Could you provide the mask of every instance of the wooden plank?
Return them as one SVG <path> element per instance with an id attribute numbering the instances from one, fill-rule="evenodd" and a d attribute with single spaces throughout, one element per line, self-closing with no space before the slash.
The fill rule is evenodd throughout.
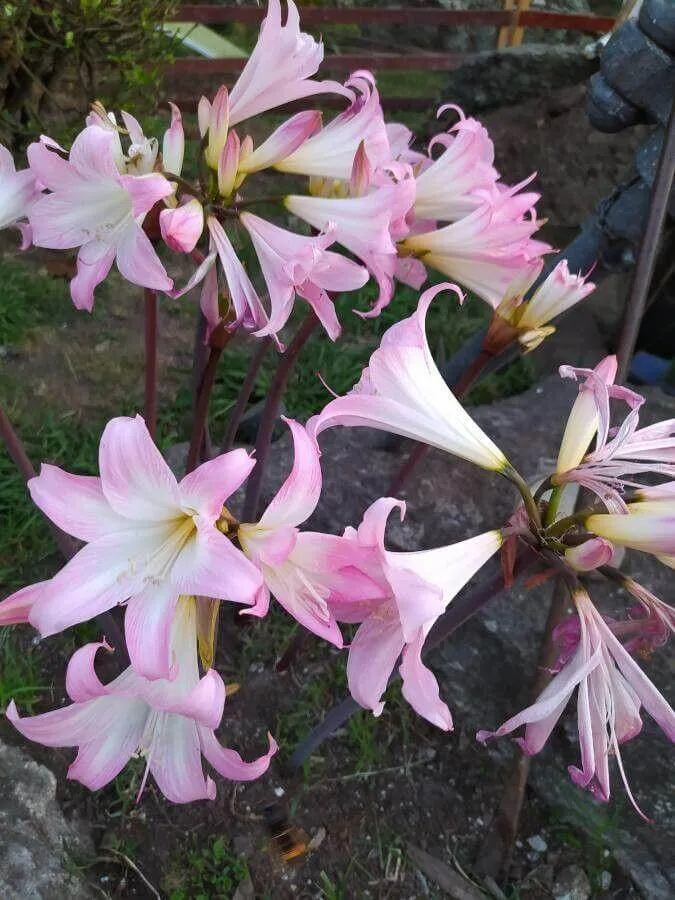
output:
<path id="1" fill-rule="evenodd" d="M 590 15 L 536 10 L 527 10 L 520 13 L 520 23 L 523 27 L 530 28 L 537 27 L 549 29 L 563 29 L 593 33 L 604 33 L 612 30 L 616 22 L 615 18 L 607 16 Z"/>
<path id="2" fill-rule="evenodd" d="M 503 9 L 485 10 L 462 10 L 416 7 L 404 8 L 339 8 L 305 7 L 300 10 L 302 25 L 348 24 L 373 25 L 400 24 L 418 26 L 447 26 L 472 25 L 488 27 L 510 26 L 512 20 L 509 12 Z M 192 21 L 204 24 L 214 24 L 232 22 L 255 25 L 261 22 L 265 14 L 264 6 L 230 6 L 203 4 L 182 4 L 173 18 L 177 21 Z M 535 27 L 601 33 L 611 30 L 615 23 L 614 17 L 583 14 L 529 10 L 521 14 L 521 24 L 526 28 Z"/>
<path id="3" fill-rule="evenodd" d="M 448 10 L 437 8 L 418 8 L 410 6 L 403 8 L 362 8 L 304 7 L 300 9 L 302 25 L 348 24 L 357 25 L 397 24 L 439 26 L 478 25 L 495 27 L 510 22 L 502 10 Z M 265 6 L 227 6 L 204 4 L 182 4 L 174 17 L 181 21 L 192 21 L 208 24 L 232 22 L 247 24 L 258 24 L 265 16 Z"/>
<path id="4" fill-rule="evenodd" d="M 325 58 L 322 64 L 322 71 L 341 72 L 348 72 L 365 67 L 377 70 L 413 71 L 418 70 L 446 71 L 455 70 L 473 54 L 432 53 L 408 54 L 403 55 L 395 54 L 362 52 L 331 55 Z M 178 58 L 167 69 L 167 76 L 205 76 L 231 74 L 238 74 L 242 70 L 244 61 L 240 59 L 217 59 L 211 60 L 192 57 Z"/>
<path id="5" fill-rule="evenodd" d="M 510 46 L 514 47 L 519 46 L 522 44 L 525 29 L 522 23 L 524 13 L 529 10 L 531 4 L 531 0 L 517 0 L 516 15 L 515 21 L 517 23 L 513 29 L 510 41 Z"/>
<path id="6" fill-rule="evenodd" d="M 500 28 L 497 41 L 497 49 L 502 50 L 509 46 L 510 42 L 510 38 L 512 30 L 511 23 L 515 0 L 504 0 L 504 10 L 509 13 L 509 25 Z"/>

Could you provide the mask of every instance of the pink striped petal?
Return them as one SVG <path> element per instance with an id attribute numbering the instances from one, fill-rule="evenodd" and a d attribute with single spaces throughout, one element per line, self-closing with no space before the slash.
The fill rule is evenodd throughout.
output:
<path id="1" fill-rule="evenodd" d="M 220 744 L 213 730 L 199 725 L 198 730 L 202 753 L 213 768 L 226 778 L 233 781 L 251 781 L 257 779 L 268 770 L 271 759 L 276 753 L 278 749 L 278 745 L 272 736 L 268 733 L 269 748 L 267 753 L 250 762 L 245 762 L 238 752 L 224 747 Z"/>
<path id="2" fill-rule="evenodd" d="M 77 261 L 77 273 L 70 283 L 70 294 L 76 308 L 91 312 L 94 304 L 94 290 L 108 275 L 116 254 L 115 248 L 99 241 L 93 241 L 82 246 L 78 252 Z"/>
<path id="3" fill-rule="evenodd" d="M 382 697 L 393 669 L 404 647 L 404 640 L 397 613 L 393 604 L 383 606 L 361 624 L 350 646 L 347 667 L 347 674 L 350 693 L 361 706 L 372 710 L 375 716 L 379 716 L 384 708 Z"/>
<path id="4" fill-rule="evenodd" d="M 170 291 L 173 287 L 173 281 L 167 274 L 165 269 L 145 232 L 137 223 L 132 221 L 119 236 L 116 245 L 116 262 L 121 275 L 133 284 L 162 291 Z"/>
<path id="5" fill-rule="evenodd" d="M 130 522 L 113 510 L 102 491 L 100 477 L 72 475 L 55 466 L 42 463 L 39 476 L 29 479 L 28 487 L 33 501 L 49 519 L 65 532 L 80 540 L 90 542 L 108 533 L 124 530 L 130 527 Z"/>
<path id="6" fill-rule="evenodd" d="M 203 772 L 198 727 L 195 721 L 180 715 L 165 714 L 160 716 L 148 763 L 151 772 L 159 788 L 168 800 L 175 803 L 184 803 L 202 799 L 214 799 L 216 795 L 216 787 L 211 778 L 205 778 Z"/>
<path id="7" fill-rule="evenodd" d="M 441 700 L 438 683 L 432 672 L 422 663 L 421 652 L 424 641 L 424 634 L 421 628 L 417 639 L 411 643 L 407 643 L 403 649 L 400 671 L 403 680 L 402 691 L 403 696 L 416 712 L 428 721 L 445 731 L 453 730 L 452 716 L 446 704 Z"/>
<path id="8" fill-rule="evenodd" d="M 286 417 L 281 417 L 291 430 L 294 450 L 294 458 L 293 467 L 290 474 L 268 506 L 260 520 L 260 526 L 266 528 L 274 528 L 280 525 L 299 525 L 308 519 L 314 511 L 319 500 L 322 484 L 320 461 L 320 452 L 315 440 L 299 422 Z"/>
<path id="9" fill-rule="evenodd" d="M 242 449 L 235 449 L 202 464 L 182 479 L 178 486 L 180 501 L 185 508 L 189 508 L 208 519 L 215 520 L 220 514 L 224 503 L 244 482 L 254 467 L 255 459 Z"/>
<path id="10" fill-rule="evenodd" d="M 39 600 L 48 581 L 43 581 L 23 588 L 15 592 L 0 602 L 0 625 L 4 626 L 27 623 L 34 604 Z"/>
<path id="11" fill-rule="evenodd" d="M 103 493 L 113 509 L 125 518 L 151 522 L 169 521 L 180 514 L 180 497 L 176 479 L 155 445 L 141 416 L 133 417 L 119 417 L 112 419 L 106 426 L 101 439 L 99 451 L 99 465 Z"/>
<path id="12" fill-rule="evenodd" d="M 129 599 L 126 608 L 124 624 L 126 644 L 132 666 L 139 675 L 147 679 L 170 679 L 174 675 L 170 650 L 172 621 L 179 595 L 178 590 L 170 582 L 166 581 L 160 584 L 150 584 L 143 590 Z"/>

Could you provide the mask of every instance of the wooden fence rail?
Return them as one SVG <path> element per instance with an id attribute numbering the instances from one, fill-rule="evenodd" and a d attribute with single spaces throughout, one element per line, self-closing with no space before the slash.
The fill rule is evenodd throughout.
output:
<path id="1" fill-rule="evenodd" d="M 524 9 L 522 0 L 516 0 L 512 9 L 464 10 L 434 8 L 414 5 L 392 8 L 353 8 L 301 6 L 301 21 L 304 26 L 339 25 L 403 25 L 453 28 L 459 26 L 489 27 L 499 30 L 501 48 L 510 36 L 527 28 L 557 29 L 599 34 L 611 30 L 615 23 L 613 17 Z M 321 70 L 344 76 L 357 69 L 409 71 L 417 70 L 450 71 L 459 67 L 474 54 L 429 52 L 421 51 L 386 53 L 376 51 L 347 52 L 326 55 Z M 188 96 L 185 81 L 214 79 L 220 76 L 240 74 L 246 59 L 236 58 L 206 59 L 194 57 L 178 58 L 168 69 L 169 91 L 173 98 L 179 101 Z M 208 25 L 235 23 L 258 25 L 265 16 L 265 6 L 213 4 L 181 4 L 174 20 Z M 385 106 L 419 107 L 422 101 L 411 97 L 385 99 Z"/>

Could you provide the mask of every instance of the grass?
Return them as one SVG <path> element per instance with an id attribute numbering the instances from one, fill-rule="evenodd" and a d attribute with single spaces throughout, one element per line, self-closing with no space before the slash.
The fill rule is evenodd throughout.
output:
<path id="1" fill-rule="evenodd" d="M 239 884 L 249 878 L 248 868 L 245 861 L 235 855 L 227 841 L 220 837 L 211 839 L 202 845 L 194 838 L 187 843 L 167 875 L 163 886 L 170 900 L 230 900 Z"/>

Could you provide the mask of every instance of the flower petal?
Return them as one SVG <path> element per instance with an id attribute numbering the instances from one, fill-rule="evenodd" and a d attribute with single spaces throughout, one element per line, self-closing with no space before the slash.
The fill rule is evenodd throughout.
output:
<path id="1" fill-rule="evenodd" d="M 202 464 L 182 479 L 178 486 L 181 503 L 184 507 L 192 508 L 203 517 L 214 520 L 220 515 L 224 502 L 243 484 L 255 465 L 255 460 L 244 449 L 235 449 Z"/>
<path id="2" fill-rule="evenodd" d="M 350 693 L 361 706 L 372 710 L 375 716 L 379 716 L 384 708 L 381 698 L 385 690 L 392 671 L 404 647 L 404 640 L 397 612 L 393 604 L 384 604 L 361 624 L 350 646 L 347 667 L 347 674 Z"/>
<path id="3" fill-rule="evenodd" d="M 322 481 L 320 462 L 320 452 L 315 440 L 299 422 L 286 417 L 281 417 L 290 429 L 293 441 L 294 453 L 293 467 L 290 474 L 264 512 L 259 523 L 263 528 L 274 528 L 281 525 L 299 525 L 308 519 L 315 509 L 321 493 Z"/>
<path id="4" fill-rule="evenodd" d="M 422 663 L 421 652 L 424 641 L 424 632 L 420 628 L 418 636 L 414 642 L 406 644 L 402 652 L 402 661 L 399 669 L 403 680 L 402 692 L 404 697 L 417 713 L 432 724 L 446 731 L 450 731 L 453 727 L 452 716 L 446 704 L 441 700 L 438 683 L 432 672 Z"/>
<path id="5" fill-rule="evenodd" d="M 269 748 L 267 753 L 250 762 L 245 762 L 238 752 L 222 746 L 217 739 L 213 730 L 199 725 L 198 730 L 202 753 L 213 768 L 226 778 L 233 781 L 251 781 L 257 779 L 267 771 L 272 757 L 278 751 L 278 745 L 272 736 L 268 734 Z"/>
<path id="6" fill-rule="evenodd" d="M 166 581 L 160 584 L 150 584 L 143 590 L 129 599 L 126 608 L 124 624 L 126 644 L 132 666 L 139 675 L 147 679 L 168 679 L 172 677 L 172 663 L 170 649 L 172 622 L 179 594 L 177 590 L 170 582 Z"/>

